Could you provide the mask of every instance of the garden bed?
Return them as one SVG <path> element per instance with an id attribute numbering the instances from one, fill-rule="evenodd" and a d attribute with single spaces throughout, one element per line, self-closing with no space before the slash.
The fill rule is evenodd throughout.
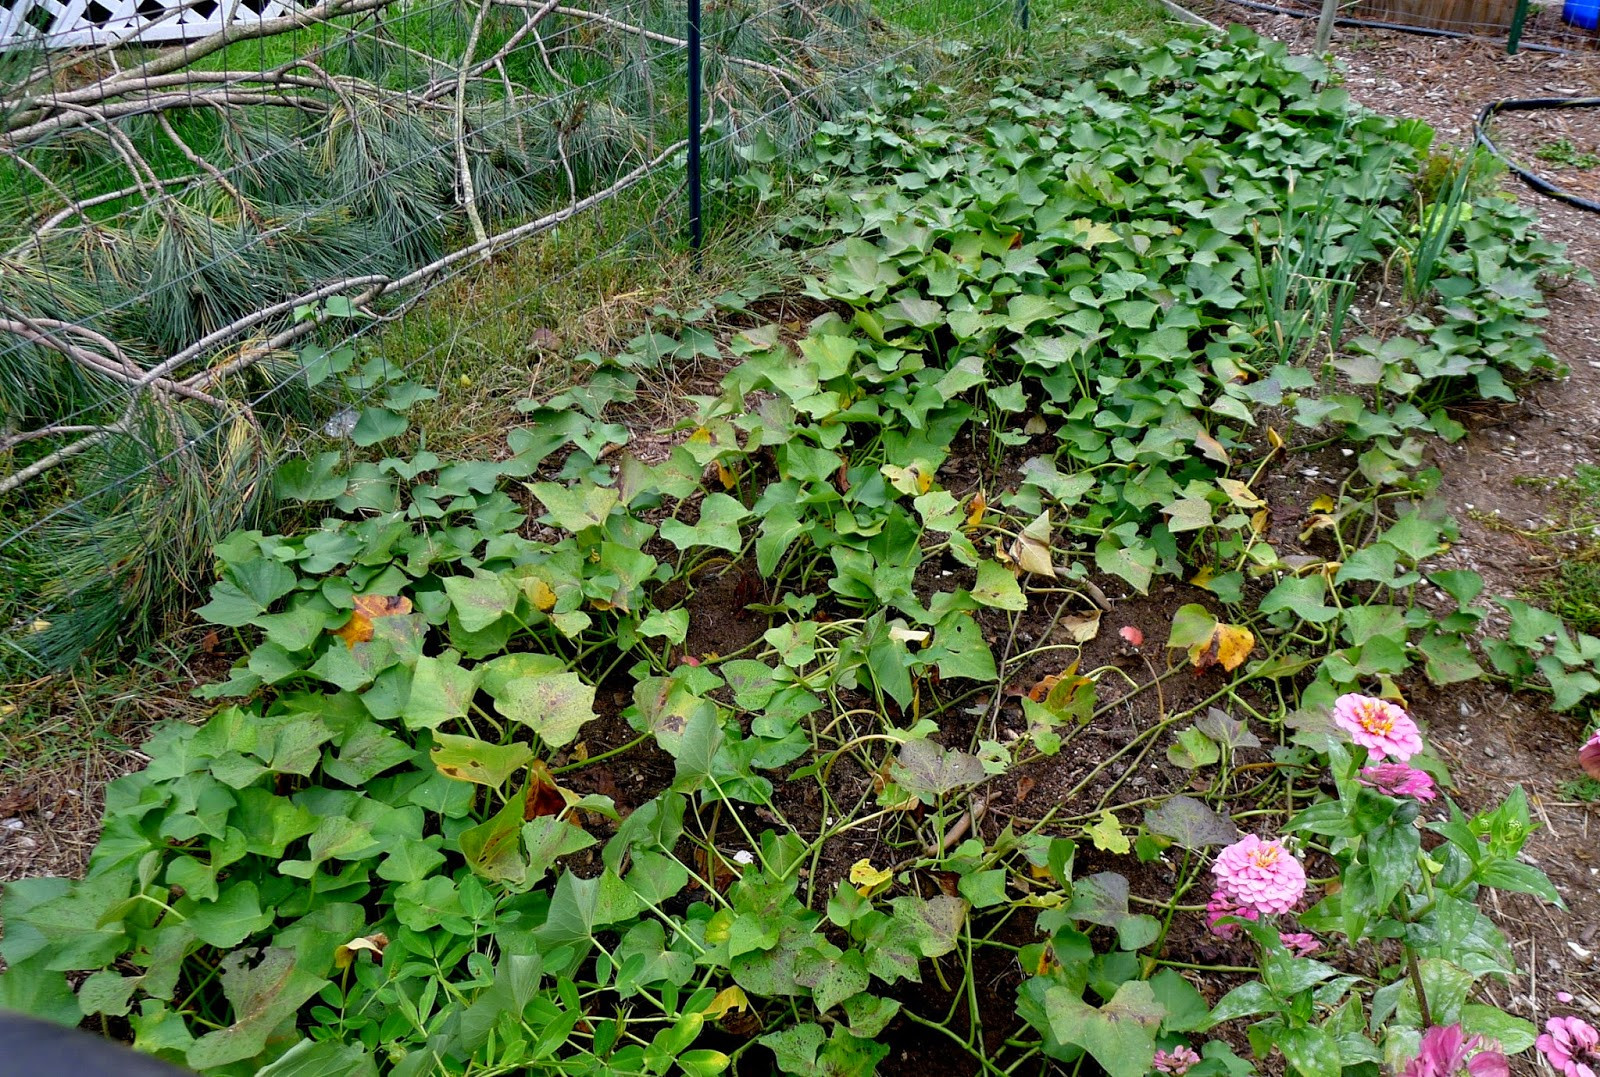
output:
<path id="1" fill-rule="evenodd" d="M 1514 767 L 1575 773 L 1576 725 L 1532 701 L 1591 704 L 1600 643 L 1519 602 L 1464 557 L 1431 464 L 1553 365 L 1538 335 L 1540 288 L 1571 268 L 1468 166 L 1430 154 L 1425 127 L 1347 111 L 1313 66 L 1242 36 L 1220 46 L 1179 42 L 1093 81 L 1003 80 L 978 114 L 908 84 L 885 87 L 878 110 L 824 128 L 816 163 L 838 177 L 803 204 L 786 234 L 815 257 L 808 325 L 772 326 L 736 297 L 713 316 L 669 312 L 574 391 L 535 403 L 493 459 L 306 457 L 279 480 L 324 525 L 295 535 L 236 534 L 217 550 L 222 577 L 202 615 L 243 650 L 208 725 L 167 727 L 148 747 L 153 767 L 111 788 L 108 829 L 83 884 L 31 879 L 8 887 L 5 997 L 60 1018 L 126 1018 L 140 1046 L 218 1072 L 279 1057 L 422 1072 L 434 1055 L 477 1073 L 561 1055 L 577 1070 L 739 1071 L 996 1073 L 1049 1060 L 1138 1077 L 1159 1048 L 1203 1047 L 1191 1075 L 1244 1073 L 1252 1050 L 1310 1077 L 1411 1058 L 1423 1024 L 1455 1022 L 1523 1051 L 1548 1000 L 1505 997 L 1515 955 L 1472 901 L 1507 920 L 1538 915 L 1558 892 L 1520 857 L 1530 821 L 1555 806 L 1481 783 L 1469 736 Z M 1376 793 L 1361 772 L 1373 734 L 1350 716 L 1355 692 L 1406 703 L 1429 734 L 1400 750 L 1473 818 L 1430 798 Z M 1255 922 L 1207 922 L 1230 878 L 1210 863 L 1243 834 L 1292 838 L 1264 861 L 1312 876 Z M 699 392 L 653 437 L 619 423 L 675 359 L 701 359 Z M 1529 848 L 1574 902 L 1583 871 L 1537 837 Z M 1281 933 L 1315 932 L 1316 956 L 1292 956 Z M 1524 708 L 1523 740 L 1484 720 Z"/>

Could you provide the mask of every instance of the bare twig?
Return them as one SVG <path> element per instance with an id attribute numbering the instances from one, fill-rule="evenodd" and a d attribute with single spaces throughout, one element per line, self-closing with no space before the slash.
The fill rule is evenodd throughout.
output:
<path id="1" fill-rule="evenodd" d="M 82 453 L 115 435 L 127 433 L 127 428 L 119 422 L 69 444 L 11 475 L 0 479 L 0 495 L 7 494 L 62 463 Z"/>
<path id="2" fill-rule="evenodd" d="M 464 207 L 475 239 L 481 244 L 487 241 L 487 233 L 477 205 L 476 193 L 467 150 L 466 93 L 469 72 L 492 0 L 481 0 L 472 25 L 456 77 L 454 113 L 456 162 L 458 170 L 458 181 Z M 482 256 L 488 260 L 487 248 Z"/>
<path id="3" fill-rule="evenodd" d="M 162 129 L 169 139 L 190 162 L 204 171 L 225 191 L 235 200 L 241 211 L 258 229 L 265 230 L 266 221 L 239 189 L 217 168 L 198 154 L 185 142 L 172 125 L 165 113 L 160 113 L 157 118 Z"/>
<path id="4" fill-rule="evenodd" d="M 54 425 L 13 434 L 0 438 L 0 452 L 6 452 L 18 445 L 31 441 L 52 437 L 79 434 L 104 432 L 113 433 L 119 432 L 119 427 L 100 424 L 92 425 Z"/>
<path id="5" fill-rule="evenodd" d="M 31 230 L 29 237 L 1 256 L 0 260 L 16 259 L 30 247 L 38 248 L 41 238 L 53 231 L 64 221 L 74 216 L 81 217 L 85 223 L 92 226 L 94 222 L 87 215 L 86 210 L 141 193 L 142 187 L 130 186 L 84 199 L 72 201 Z M 197 174 L 161 180 L 162 187 L 184 186 L 198 181 L 203 178 Z"/>

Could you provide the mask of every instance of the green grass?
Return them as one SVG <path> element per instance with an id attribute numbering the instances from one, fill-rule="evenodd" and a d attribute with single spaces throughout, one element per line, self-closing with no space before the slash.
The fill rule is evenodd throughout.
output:
<path id="1" fill-rule="evenodd" d="M 0 769 L 0 786 L 8 786 L 30 773 L 86 756 L 125 753 L 142 741 L 151 725 L 172 718 L 201 719 L 213 708 L 189 696 L 188 689 L 208 677 L 200 630 L 179 634 L 137 656 L 91 670 L 47 675 L 0 685 Z"/>
<path id="2" fill-rule="evenodd" d="M 1588 170 L 1600 166 L 1600 157 L 1591 152 L 1582 152 L 1569 140 L 1564 138 L 1549 141 L 1540 146 L 1535 152 L 1535 156 L 1542 160 L 1554 163 L 1567 165 L 1580 170 Z"/>
<path id="3" fill-rule="evenodd" d="M 1558 504 L 1560 524 L 1541 536 L 1558 547 L 1557 568 L 1553 578 L 1533 591 L 1533 596 L 1577 631 L 1600 635 L 1600 467 L 1579 465 L 1572 478 L 1550 483 L 1552 496 Z"/>

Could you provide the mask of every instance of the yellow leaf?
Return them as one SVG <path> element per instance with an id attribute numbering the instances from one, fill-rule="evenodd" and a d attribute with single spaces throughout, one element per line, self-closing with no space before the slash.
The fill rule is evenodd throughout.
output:
<path id="1" fill-rule="evenodd" d="M 1053 878 L 1052 873 L 1047 865 L 1038 865 L 1029 863 L 1029 873 L 1031 878 L 1042 881 L 1048 881 Z"/>
<path id="2" fill-rule="evenodd" d="M 1081 246 L 1092 248 L 1102 243 L 1117 242 L 1120 238 L 1114 230 L 1107 224 L 1087 218 L 1080 218 L 1069 222 L 1072 227 L 1087 234 L 1079 241 Z"/>
<path id="3" fill-rule="evenodd" d="M 722 909 L 710 917 L 706 924 L 705 933 L 706 942 L 714 946 L 726 941 L 729 939 L 735 918 L 735 914 L 729 909 Z"/>
<path id="4" fill-rule="evenodd" d="M 1122 831 L 1119 823 L 1114 813 L 1108 809 L 1102 814 L 1097 822 L 1085 831 L 1097 849 L 1119 855 L 1124 855 L 1131 851 L 1131 845 L 1127 837 Z"/>
<path id="5" fill-rule="evenodd" d="M 1209 585 L 1217 574 L 1214 568 L 1210 566 L 1204 566 L 1189 581 L 1191 585 L 1198 587 L 1209 589 Z"/>
<path id="6" fill-rule="evenodd" d="M 869 859 L 864 858 L 857 861 L 850 869 L 849 880 L 863 897 L 870 897 L 887 887 L 892 879 L 892 872 L 885 869 L 881 870 L 874 868 Z"/>
<path id="7" fill-rule="evenodd" d="M 1266 502 L 1253 492 L 1247 484 L 1238 480 L 1227 478 L 1218 478 L 1216 483 L 1228 496 L 1230 500 L 1235 506 L 1246 509 L 1253 509 L 1265 507 Z"/>
<path id="8" fill-rule="evenodd" d="M 892 487 L 900 493 L 915 496 L 926 493 L 933 487 L 933 468 L 914 463 L 906 467 L 890 464 L 883 465 L 880 470 Z"/>
<path id="9" fill-rule="evenodd" d="M 389 940 L 382 932 L 370 936 L 354 938 L 336 948 L 334 957 L 336 968 L 346 969 L 353 963 L 356 953 L 363 951 L 370 953 L 375 961 L 380 959 Z"/>
<path id="10" fill-rule="evenodd" d="M 1305 522 L 1306 526 L 1299 536 L 1300 541 L 1305 542 L 1316 531 L 1334 527 L 1338 521 L 1334 516 L 1324 513 L 1317 513 L 1308 517 Z"/>
<path id="11" fill-rule="evenodd" d="M 1254 648 L 1255 642 L 1253 634 L 1246 627 L 1218 622 L 1213 628 L 1208 639 L 1189 648 L 1187 653 L 1192 664 L 1197 671 L 1203 671 L 1214 665 L 1220 665 L 1226 671 L 1230 672 L 1242 664 Z"/>
<path id="12" fill-rule="evenodd" d="M 983 520 L 987 506 L 987 501 L 984 492 L 980 490 L 973 498 L 966 520 L 966 527 L 971 528 L 979 526 Z"/>
<path id="13" fill-rule="evenodd" d="M 48 630 L 51 626 L 51 622 L 42 618 L 38 618 L 31 622 L 28 630 L 32 633 L 40 633 Z"/>
<path id="14" fill-rule="evenodd" d="M 354 598 L 354 608 L 350 620 L 335 633 L 352 648 L 359 643 L 370 641 L 373 637 L 373 621 L 384 617 L 408 615 L 412 609 L 412 602 L 404 596 L 359 595 Z"/>
<path id="15" fill-rule="evenodd" d="M 556 604 L 557 596 L 547 582 L 536 577 L 529 577 L 521 581 L 521 587 L 525 595 L 538 611 L 549 611 Z"/>
<path id="16" fill-rule="evenodd" d="M 715 1020 L 722 1018 L 730 1011 L 747 1011 L 749 1004 L 748 997 L 742 989 L 735 985 L 723 989 L 710 1002 L 704 1012 L 706 1019 Z"/>
<path id="17" fill-rule="evenodd" d="M 1204 456 L 1226 466 L 1230 466 L 1232 462 L 1231 458 L 1220 442 L 1209 433 L 1203 430 L 1195 436 L 1195 445 Z"/>
<path id="18" fill-rule="evenodd" d="M 1267 432 L 1267 439 L 1270 446 L 1274 449 L 1281 449 L 1285 447 L 1286 443 L 1282 436 L 1273 428 L 1268 427 Z"/>
<path id="19" fill-rule="evenodd" d="M 738 479 L 737 475 L 719 460 L 716 464 L 719 480 L 726 491 L 732 489 L 737 485 Z"/>
<path id="20" fill-rule="evenodd" d="M 1085 644 L 1096 638 L 1100 627 L 1101 611 L 1097 609 L 1087 614 L 1081 615 L 1068 615 L 1060 622 L 1074 643 Z"/>
<path id="21" fill-rule="evenodd" d="M 710 444 L 713 440 L 711 432 L 708 428 L 702 426 L 695 429 L 687 440 L 692 443 Z"/>
<path id="22" fill-rule="evenodd" d="M 1264 534 L 1267 528 L 1270 517 L 1270 510 L 1263 508 L 1255 512 L 1251 517 L 1251 528 L 1258 534 Z"/>
<path id="23" fill-rule="evenodd" d="M 1333 512 L 1336 506 L 1333 498 L 1329 495 L 1324 494 L 1319 496 L 1313 500 L 1310 506 L 1311 513 L 1329 513 Z"/>
<path id="24" fill-rule="evenodd" d="M 1051 537 L 1050 514 L 1047 509 L 1020 533 L 1009 550 L 1010 557 L 1025 571 L 1034 574 L 1054 578 L 1055 574 L 1051 560 L 1050 541 Z"/>

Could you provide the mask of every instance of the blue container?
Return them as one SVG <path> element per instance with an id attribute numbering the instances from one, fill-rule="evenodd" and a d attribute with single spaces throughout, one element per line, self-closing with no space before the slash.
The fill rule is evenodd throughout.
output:
<path id="1" fill-rule="evenodd" d="M 1600 0 L 1565 0 L 1561 19 L 1571 25 L 1587 30 L 1595 30 L 1600 24 Z"/>

